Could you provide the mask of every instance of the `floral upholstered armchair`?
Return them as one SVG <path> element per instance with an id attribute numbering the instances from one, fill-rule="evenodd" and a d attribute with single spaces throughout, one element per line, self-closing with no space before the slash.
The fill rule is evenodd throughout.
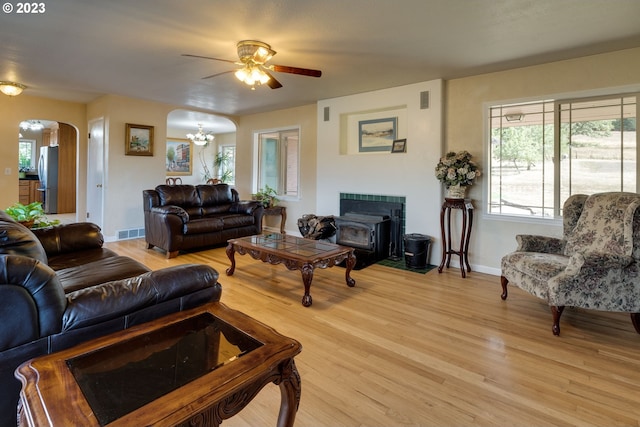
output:
<path id="1" fill-rule="evenodd" d="M 563 207 L 563 238 L 526 235 L 517 235 L 518 249 L 504 256 L 501 261 L 502 275 L 501 279 L 503 300 L 507 299 L 507 285 L 510 283 L 548 302 L 553 318 L 552 330 L 555 336 L 560 334 L 559 320 L 565 306 L 606 311 L 629 312 L 636 331 L 640 334 L 640 194 L 621 192 L 610 192 L 591 195 L 574 195 L 569 197 Z"/>

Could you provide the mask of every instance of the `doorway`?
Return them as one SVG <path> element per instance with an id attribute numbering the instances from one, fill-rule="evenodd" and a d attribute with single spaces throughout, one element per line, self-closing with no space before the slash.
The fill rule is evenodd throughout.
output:
<path id="1" fill-rule="evenodd" d="M 104 196 L 103 188 L 104 182 L 104 119 L 101 118 L 89 122 L 88 158 L 87 171 L 87 220 L 103 228 Z"/>
<path id="2" fill-rule="evenodd" d="M 47 194 L 47 188 L 42 186 L 38 170 L 38 161 L 43 147 L 57 147 L 58 160 L 55 168 L 55 191 L 49 187 L 49 191 L 55 198 L 54 209 L 49 214 L 76 214 L 77 181 L 76 176 L 78 133 L 75 127 L 69 124 L 45 119 L 27 119 L 20 123 L 19 134 L 19 140 L 20 176 L 19 180 L 20 192 L 20 202 L 24 204 L 34 202 L 43 202 Z M 24 141 L 30 141 L 28 153 Z M 24 192 L 28 186 L 29 192 Z"/>

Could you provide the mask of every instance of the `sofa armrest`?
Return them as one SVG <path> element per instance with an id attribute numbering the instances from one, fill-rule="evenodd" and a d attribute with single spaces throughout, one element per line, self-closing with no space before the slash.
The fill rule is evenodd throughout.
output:
<path id="1" fill-rule="evenodd" d="M 95 224 L 87 222 L 65 224 L 53 227 L 32 230 L 42 245 L 48 257 L 66 253 L 91 249 L 101 248 L 104 242 L 100 227 Z"/>
<path id="2" fill-rule="evenodd" d="M 182 208 L 178 206 L 172 205 L 167 205 L 165 206 L 160 206 L 151 208 L 150 211 L 153 214 L 158 214 L 166 216 L 167 215 L 174 215 L 178 216 L 181 220 L 183 224 L 187 223 L 189 220 L 189 216 L 187 212 Z"/>
<path id="3" fill-rule="evenodd" d="M 264 211 L 263 205 L 258 201 L 253 201 L 249 200 L 247 201 L 241 201 L 233 203 L 230 208 L 230 213 L 238 213 L 243 214 L 254 215 L 261 207 Z"/>
<path id="4" fill-rule="evenodd" d="M 0 255 L 0 293 L 2 320 L 3 324 L 0 330 L 0 351 L 32 341 L 44 336 L 59 332 L 61 328 L 61 321 L 66 305 L 65 294 L 55 272 L 45 264 L 33 258 L 17 255 Z"/>
<path id="5" fill-rule="evenodd" d="M 80 290 L 67 294 L 68 306 L 62 318 L 62 330 L 65 331 L 93 325 L 126 315 L 140 309 L 174 299 L 208 288 L 212 288 L 212 301 L 220 300 L 221 286 L 217 281 L 218 277 L 218 272 L 210 266 L 199 264 L 186 264 L 149 272 L 131 278 L 113 281 Z"/>
<path id="6" fill-rule="evenodd" d="M 562 239 L 553 237 L 534 235 L 517 235 L 516 238 L 518 245 L 517 251 L 522 252 L 535 252 L 555 254 L 563 254 L 566 241 Z"/>

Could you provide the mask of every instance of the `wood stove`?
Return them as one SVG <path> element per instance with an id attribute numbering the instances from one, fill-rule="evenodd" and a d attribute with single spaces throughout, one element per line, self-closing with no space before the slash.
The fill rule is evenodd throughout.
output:
<path id="1" fill-rule="evenodd" d="M 365 200 L 340 199 L 340 216 L 335 217 L 336 225 L 336 243 L 356 248 L 356 269 L 390 257 L 400 257 L 402 250 L 401 222 L 402 218 L 403 204 L 390 202 Z"/>

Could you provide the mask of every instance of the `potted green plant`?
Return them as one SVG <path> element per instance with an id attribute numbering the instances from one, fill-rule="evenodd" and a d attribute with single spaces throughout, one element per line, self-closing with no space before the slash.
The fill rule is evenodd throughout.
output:
<path id="1" fill-rule="evenodd" d="M 252 199 L 254 200 L 261 201 L 266 208 L 276 206 L 279 200 L 277 197 L 277 191 L 268 185 L 265 185 L 265 187 L 259 189 L 256 193 L 252 194 Z"/>
<path id="2" fill-rule="evenodd" d="M 61 224 L 59 220 L 49 221 L 46 217 L 44 210 L 40 202 L 34 202 L 27 205 L 24 205 L 20 203 L 16 203 L 5 209 L 5 212 L 15 220 L 28 228 L 42 228 Z"/>

